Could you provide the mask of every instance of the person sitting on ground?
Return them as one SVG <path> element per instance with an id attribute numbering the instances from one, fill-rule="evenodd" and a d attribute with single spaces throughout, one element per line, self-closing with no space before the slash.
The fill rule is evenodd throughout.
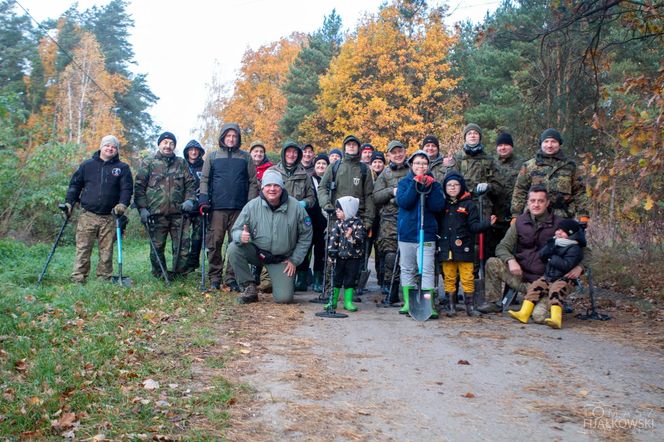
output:
<path id="1" fill-rule="evenodd" d="M 560 329 L 562 325 L 562 303 L 570 288 L 570 279 L 566 275 L 583 260 L 583 247 L 587 246 L 584 232 L 580 224 L 574 220 L 566 219 L 560 222 L 554 234 L 540 250 L 539 257 L 546 265 L 545 274 L 530 285 L 523 303 L 519 312 L 509 311 L 510 316 L 522 322 L 527 323 L 536 303 L 548 295 L 551 311 L 551 316 L 545 320 L 545 324 L 553 328 Z"/>
<path id="2" fill-rule="evenodd" d="M 266 267 L 273 285 L 273 296 L 276 303 L 289 303 L 293 301 L 296 268 L 304 259 L 312 239 L 311 221 L 305 210 L 296 199 L 289 196 L 280 173 L 274 169 L 265 171 L 262 180 L 262 190 L 258 197 L 248 202 L 239 214 L 231 232 L 232 241 L 228 248 L 227 254 L 238 281 L 244 288 L 243 294 L 237 299 L 240 304 L 258 302 L 255 280 L 250 267 L 262 264 Z"/>
<path id="3" fill-rule="evenodd" d="M 467 316 L 480 316 L 479 312 L 474 309 L 473 302 L 475 289 L 474 282 L 474 274 L 475 234 L 488 230 L 496 220 L 496 215 L 491 215 L 490 220 L 480 221 L 478 209 L 466 187 L 465 179 L 457 171 L 450 171 L 443 181 L 445 195 L 447 202 L 442 218 L 439 233 L 440 256 L 444 278 L 444 286 L 449 302 L 448 316 L 456 316 L 455 304 L 457 277 L 458 272 L 464 293 L 464 302 Z"/>
<path id="4" fill-rule="evenodd" d="M 328 253 L 329 260 L 336 260 L 333 283 L 333 297 L 330 303 L 325 305 L 325 310 L 336 310 L 339 295 L 342 287 L 344 288 L 344 309 L 353 312 L 357 311 L 357 307 L 353 305 L 353 293 L 356 287 L 357 276 L 363 264 L 364 248 L 367 233 L 361 220 L 357 215 L 359 207 L 359 199 L 351 196 L 343 196 L 336 201 L 336 216 L 337 220 L 331 232 Z"/>
<path id="5" fill-rule="evenodd" d="M 434 307 L 435 263 L 436 235 L 438 231 L 437 217 L 443 210 L 445 206 L 445 199 L 439 182 L 428 172 L 429 158 L 424 151 L 418 150 L 407 160 L 411 169 L 409 173 L 397 183 L 396 202 L 399 207 L 397 222 L 398 245 L 400 254 L 401 280 L 403 292 L 404 304 L 398 313 L 403 314 L 409 313 L 409 293 L 417 286 L 420 239 L 419 234 L 420 226 L 423 225 L 424 236 L 422 245 L 423 249 L 422 275 L 420 281 L 421 292 L 429 292 L 432 305 L 432 318 L 437 318 L 438 314 Z M 424 206 L 423 211 L 420 203 L 422 194 L 424 194 Z"/>

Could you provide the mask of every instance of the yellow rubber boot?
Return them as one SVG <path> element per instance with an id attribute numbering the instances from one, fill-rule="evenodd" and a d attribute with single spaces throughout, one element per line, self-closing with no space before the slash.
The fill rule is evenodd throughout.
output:
<path id="1" fill-rule="evenodd" d="M 545 324 L 553 328 L 558 329 L 562 329 L 562 307 L 558 305 L 551 305 L 551 317 L 545 319 Z"/>
<path id="2" fill-rule="evenodd" d="M 530 317 L 533 311 L 535 305 L 532 301 L 524 300 L 520 310 L 518 312 L 508 311 L 509 315 L 513 318 L 518 320 L 523 323 L 528 323 Z"/>

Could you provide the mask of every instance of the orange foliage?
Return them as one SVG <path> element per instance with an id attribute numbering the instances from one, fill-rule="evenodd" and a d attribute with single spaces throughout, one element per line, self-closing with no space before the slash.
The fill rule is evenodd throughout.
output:
<path id="1" fill-rule="evenodd" d="M 383 150 L 391 139 L 398 139 L 414 149 L 426 134 L 434 134 L 445 140 L 455 135 L 461 122 L 461 100 L 454 94 L 458 79 L 451 76 L 447 56 L 456 39 L 446 30 L 440 13 L 422 11 L 407 20 L 400 15 L 398 2 L 383 8 L 377 16 L 368 17 L 353 36 L 344 43 L 338 57 L 332 61 L 329 72 L 320 79 L 321 93 L 317 100 L 319 111 L 308 117 L 299 128 L 304 138 L 326 148 L 339 146 L 345 134 L 352 133 Z"/>
<path id="2" fill-rule="evenodd" d="M 286 82 L 289 67 L 297 55 L 305 38 L 304 34 L 295 33 L 288 37 L 261 47 L 255 51 L 249 49 L 244 54 L 239 77 L 235 84 L 232 96 L 227 100 L 223 101 L 224 106 L 219 112 L 219 121 L 224 122 L 239 122 L 243 133 L 243 145 L 248 145 L 252 140 L 260 139 L 265 143 L 268 150 L 279 151 L 282 141 L 279 131 L 278 124 L 286 108 L 287 100 L 282 91 L 282 86 Z"/>

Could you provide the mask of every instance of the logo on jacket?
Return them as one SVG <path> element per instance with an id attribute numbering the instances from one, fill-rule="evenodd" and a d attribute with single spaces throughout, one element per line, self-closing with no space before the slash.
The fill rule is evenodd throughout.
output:
<path id="1" fill-rule="evenodd" d="M 111 172 L 112 175 L 116 177 L 120 176 L 121 174 L 121 169 L 119 168 L 113 168 Z"/>
<path id="2" fill-rule="evenodd" d="M 456 211 L 457 213 L 461 213 L 467 215 L 468 215 L 468 211 L 467 208 L 463 207 L 458 207 Z"/>
<path id="3" fill-rule="evenodd" d="M 358 177 L 354 177 L 353 180 L 353 184 L 356 186 L 358 186 L 360 182 L 360 178 Z"/>
<path id="4" fill-rule="evenodd" d="M 202 171 L 199 171 L 195 172 L 199 180 L 201 179 L 202 175 Z"/>

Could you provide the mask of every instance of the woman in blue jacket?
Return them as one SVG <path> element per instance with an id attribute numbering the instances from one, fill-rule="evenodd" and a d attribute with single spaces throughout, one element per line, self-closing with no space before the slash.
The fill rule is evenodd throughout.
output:
<path id="1" fill-rule="evenodd" d="M 396 201 L 399 208 L 397 223 L 397 231 L 400 256 L 401 278 L 403 290 L 404 306 L 398 313 L 405 314 L 409 312 L 409 293 L 417 284 L 419 253 L 419 232 L 421 223 L 420 196 L 424 194 L 423 228 L 424 232 L 424 254 L 421 287 L 423 291 L 430 291 L 432 306 L 434 299 L 433 293 L 435 285 L 435 260 L 436 238 L 438 229 L 437 216 L 445 207 L 445 200 L 440 183 L 435 180 L 429 171 L 429 158 L 424 151 L 418 150 L 409 157 L 408 164 L 411 170 L 398 184 L 396 192 Z M 438 315 L 434 307 L 432 317 L 437 319 Z"/>

